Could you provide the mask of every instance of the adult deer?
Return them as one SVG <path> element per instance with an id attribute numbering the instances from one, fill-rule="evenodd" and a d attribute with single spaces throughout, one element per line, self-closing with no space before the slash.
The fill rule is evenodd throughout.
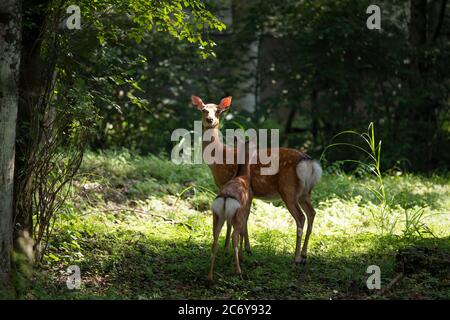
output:
<path id="1" fill-rule="evenodd" d="M 251 165 L 251 185 L 254 197 L 261 199 L 272 199 L 281 198 L 296 222 L 297 228 L 297 234 L 295 256 L 295 263 L 306 263 L 308 241 L 311 234 L 316 213 L 311 202 L 311 192 L 316 183 L 320 180 L 322 170 L 319 164 L 304 153 L 298 150 L 286 148 L 278 148 L 278 155 L 279 167 L 277 173 L 272 175 L 262 175 L 260 170 L 268 165 L 261 164 L 259 156 L 256 163 Z M 223 149 L 223 163 L 214 163 L 209 165 L 216 184 L 219 188 L 234 177 L 237 171 L 236 161 L 227 165 L 225 157 L 229 148 L 222 144 L 219 134 L 220 115 L 231 106 L 232 97 L 224 97 L 218 105 L 211 103 L 205 104 L 199 96 L 191 96 L 192 104 L 202 111 L 202 124 L 203 130 L 211 129 L 213 138 L 209 141 L 203 141 L 203 149 L 213 143 L 215 149 Z M 303 248 L 301 244 L 305 222 L 305 216 L 303 211 L 307 214 L 307 228 Z M 270 156 L 273 149 L 268 149 L 266 154 Z M 247 247 L 248 235 L 246 235 L 246 249 Z M 228 229 L 226 237 L 230 235 Z M 245 226 L 245 234 L 247 229 Z"/>

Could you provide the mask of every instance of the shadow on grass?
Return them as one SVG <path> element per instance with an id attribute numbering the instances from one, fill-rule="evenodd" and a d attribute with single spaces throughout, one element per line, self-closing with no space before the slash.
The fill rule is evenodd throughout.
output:
<path id="1" fill-rule="evenodd" d="M 98 239 L 91 248 L 84 248 L 87 252 L 84 260 L 80 265 L 83 277 L 82 291 L 70 292 L 65 288 L 65 282 L 50 285 L 41 283 L 45 288 L 47 297 L 51 296 L 78 299 L 90 298 L 111 299 L 367 299 L 393 298 L 398 299 L 421 298 L 449 298 L 449 269 L 441 266 L 446 272 L 440 273 L 425 263 L 415 274 L 414 269 L 395 287 L 383 296 L 376 291 L 367 289 L 366 282 L 368 276 L 366 272 L 368 265 L 378 265 L 381 270 L 382 286 L 390 282 L 398 273 L 398 252 L 410 248 L 431 248 L 429 252 L 443 252 L 445 256 L 450 253 L 450 238 L 414 240 L 407 241 L 391 236 L 360 235 L 352 241 L 368 243 L 368 249 L 362 252 L 352 252 L 352 248 L 347 245 L 345 237 L 324 238 L 311 244 L 308 263 L 304 266 L 294 265 L 292 254 L 286 250 L 281 251 L 269 245 L 254 245 L 252 256 L 245 255 L 241 265 L 244 273 L 243 280 L 234 275 L 232 255 L 225 255 L 222 242 L 217 258 L 215 272 L 215 282 L 211 284 L 207 282 L 206 277 L 209 264 L 210 243 L 189 241 L 179 242 L 156 241 L 145 237 L 120 243 L 113 253 L 99 255 L 94 252 L 110 245 L 103 243 L 109 239 Z M 322 251 L 321 243 L 337 242 L 338 246 Z M 256 234 L 257 243 L 264 241 L 264 235 Z M 346 247 L 339 250 L 339 243 Z"/>

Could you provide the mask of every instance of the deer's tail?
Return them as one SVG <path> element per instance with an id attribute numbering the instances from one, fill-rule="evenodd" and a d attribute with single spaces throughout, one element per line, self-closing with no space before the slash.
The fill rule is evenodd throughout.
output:
<path id="1" fill-rule="evenodd" d="M 301 183 L 304 187 L 305 191 L 309 193 L 320 179 L 322 175 L 322 169 L 320 165 L 317 161 L 310 159 L 304 159 L 299 162 L 296 168 L 296 172 L 299 179 Z"/>

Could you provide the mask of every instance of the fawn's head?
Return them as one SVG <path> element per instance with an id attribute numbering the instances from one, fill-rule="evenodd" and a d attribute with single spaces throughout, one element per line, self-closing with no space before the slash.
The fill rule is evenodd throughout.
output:
<path id="1" fill-rule="evenodd" d="M 198 110 L 202 111 L 202 123 L 205 128 L 214 128 L 218 126 L 220 117 L 223 112 L 229 109 L 231 102 L 232 97 L 230 96 L 223 98 L 218 105 L 212 103 L 204 104 L 200 97 L 196 96 L 191 96 L 192 104 L 196 106 Z"/>

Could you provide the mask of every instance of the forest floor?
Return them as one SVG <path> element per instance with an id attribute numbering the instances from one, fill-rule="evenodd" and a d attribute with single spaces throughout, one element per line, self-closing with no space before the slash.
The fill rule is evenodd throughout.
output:
<path id="1" fill-rule="evenodd" d="M 245 255 L 242 263 L 243 279 L 234 275 L 232 254 L 225 255 L 223 248 L 224 230 L 221 236 L 214 283 L 210 285 L 206 280 L 212 238 L 210 204 L 216 190 L 209 169 L 202 165 L 188 165 L 178 166 L 160 157 L 137 157 L 123 151 L 86 155 L 80 172 L 71 190 L 71 196 L 60 211 L 41 267 L 36 272 L 23 267 L 16 280 L 21 298 L 28 299 L 277 299 L 450 299 L 450 180 L 448 175 L 425 177 L 397 172 L 385 177 L 386 191 L 390 197 L 395 196 L 391 211 L 383 217 L 376 200 L 366 186 L 376 186 L 376 180 L 366 175 L 358 177 L 328 170 L 313 192 L 313 200 L 317 213 L 309 248 L 308 262 L 304 267 L 293 264 L 296 231 L 294 220 L 280 202 L 271 203 L 255 200 L 250 216 L 249 227 L 252 255 Z M 382 290 L 368 290 L 366 283 L 368 277 L 367 268 L 371 265 L 380 266 Z M 79 290 L 69 290 L 67 286 L 67 268 L 72 265 L 80 266 L 81 273 L 81 286 Z M 405 215 L 421 217 L 418 221 L 405 225 Z M 23 276 L 32 280 L 23 282 Z"/>

